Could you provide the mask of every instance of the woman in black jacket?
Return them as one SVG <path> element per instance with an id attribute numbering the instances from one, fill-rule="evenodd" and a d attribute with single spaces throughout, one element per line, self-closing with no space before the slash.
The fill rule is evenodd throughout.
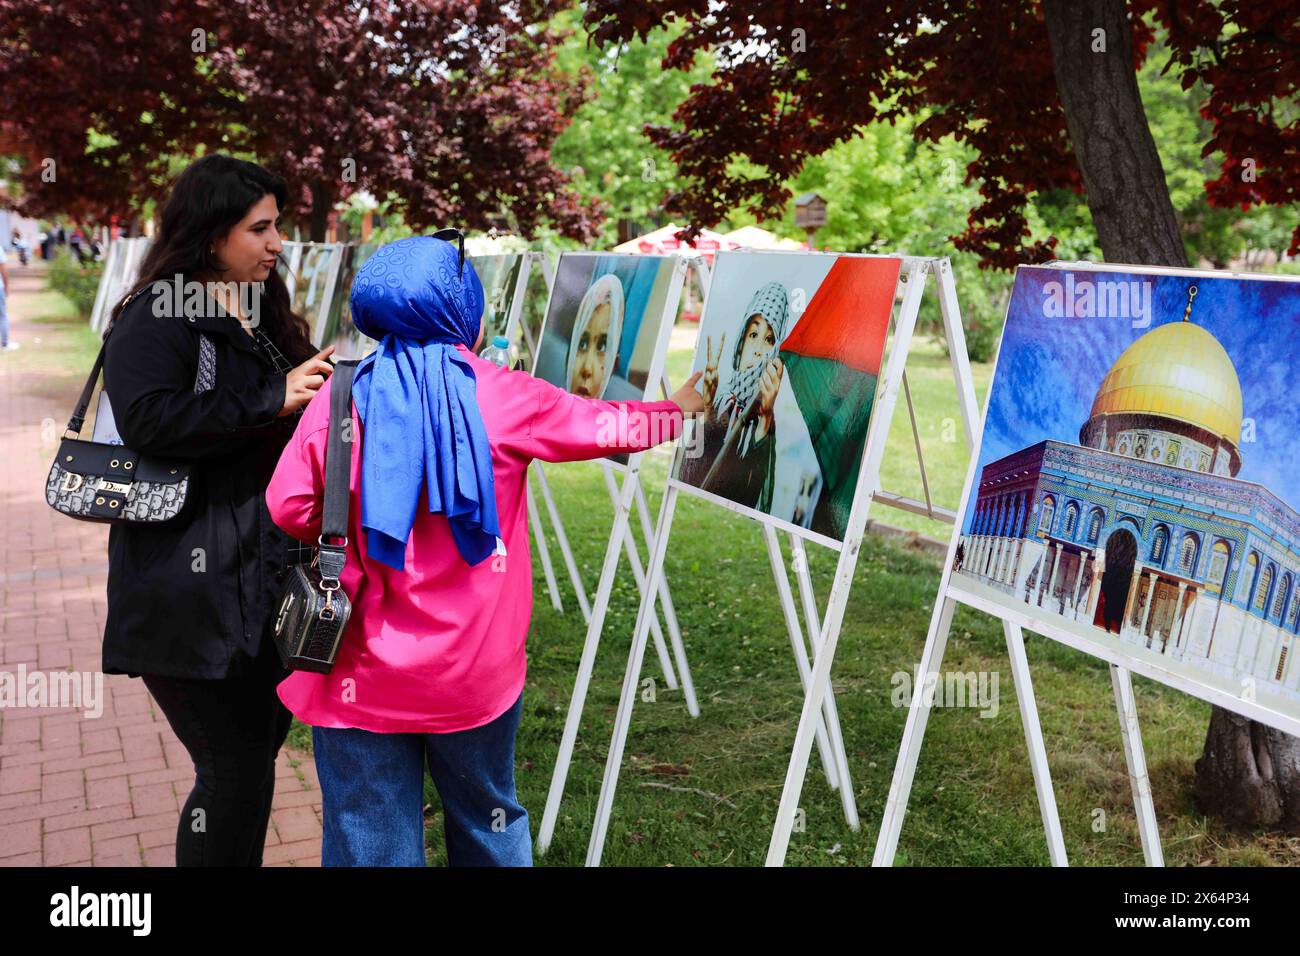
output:
<path id="1" fill-rule="evenodd" d="M 103 653 L 103 671 L 140 676 L 195 762 L 196 780 L 177 825 L 177 865 L 260 865 L 274 789 L 274 762 L 292 719 L 274 691 L 284 674 L 270 634 L 277 590 L 299 549 L 270 520 L 263 502 L 267 484 L 300 413 L 333 367 L 311 344 L 307 322 L 292 313 L 287 288 L 274 267 L 281 248 L 278 226 L 287 191 L 283 180 L 254 163 L 214 154 L 194 162 L 180 175 L 162 212 L 160 230 L 140 269 L 140 281 L 114 310 L 105 348 L 104 383 L 122 442 L 139 454 L 192 461 L 193 486 L 183 514 L 153 526 L 114 523 L 109 534 L 108 610 Z"/>

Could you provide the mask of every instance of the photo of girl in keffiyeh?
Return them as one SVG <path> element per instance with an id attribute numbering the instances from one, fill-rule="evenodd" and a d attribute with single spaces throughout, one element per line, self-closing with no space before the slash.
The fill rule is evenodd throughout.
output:
<path id="1" fill-rule="evenodd" d="M 899 260 L 884 257 L 722 252 L 716 257 L 691 371 L 702 372 L 701 393 L 707 407 L 678 448 L 672 477 L 698 491 L 830 540 L 842 540 L 854 500 L 899 271 Z"/>
<path id="2" fill-rule="evenodd" d="M 775 404 L 783 376 L 783 365 L 779 353 L 790 319 L 790 296 L 785 284 L 771 281 L 755 291 L 743 314 L 743 323 L 728 355 L 726 332 L 715 347 L 711 336 L 706 336 L 706 362 L 701 390 L 708 407 L 700 426 L 704 428 L 701 457 L 683 459 L 680 479 L 701 489 L 764 512 L 770 512 L 776 449 Z M 724 378 L 718 370 L 723 361 L 729 367 Z"/>

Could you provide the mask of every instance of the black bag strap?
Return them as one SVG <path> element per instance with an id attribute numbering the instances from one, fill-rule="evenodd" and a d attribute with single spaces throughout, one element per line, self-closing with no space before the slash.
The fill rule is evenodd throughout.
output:
<path id="1" fill-rule="evenodd" d="M 331 402 L 325 468 L 325 482 L 321 532 L 319 540 L 319 567 L 323 580 L 337 582 L 345 566 L 349 509 L 351 457 L 355 436 L 355 423 L 351 421 L 351 388 L 358 360 L 339 361 L 331 374 Z M 348 441 L 342 440 L 346 422 Z M 326 540 L 341 538 L 341 543 Z"/>
<path id="2" fill-rule="evenodd" d="M 111 325 L 106 333 L 97 357 L 75 407 L 67 426 L 67 432 L 71 432 L 79 437 L 95 384 L 99 377 L 102 369 L 107 339 L 112 330 Z"/>
<path id="3" fill-rule="evenodd" d="M 107 341 L 115 326 L 114 322 L 110 321 L 104 333 L 99 352 L 70 419 L 65 433 L 72 432 L 79 437 L 84 424 L 84 420 L 95 385 L 100 375 L 103 366 Z M 142 291 L 138 290 L 122 301 L 118 314 Z"/>
<path id="4" fill-rule="evenodd" d="M 103 368 L 107 341 L 115 326 L 111 322 L 104 334 L 100 349 L 64 433 L 71 432 L 79 437 L 81 432 L 94 388 Z M 201 392 L 211 388 L 211 379 L 214 374 L 215 350 L 205 334 L 200 333 L 200 356 L 196 375 L 195 392 Z M 204 358 L 210 359 L 205 383 Z"/>

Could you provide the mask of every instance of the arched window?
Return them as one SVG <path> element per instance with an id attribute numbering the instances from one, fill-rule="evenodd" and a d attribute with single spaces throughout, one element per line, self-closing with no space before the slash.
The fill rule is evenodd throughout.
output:
<path id="1" fill-rule="evenodd" d="M 1197 563 L 1199 540 L 1196 535 L 1188 533 L 1184 537 L 1182 541 L 1179 558 L 1179 568 L 1185 575 L 1192 576 Z"/>
<path id="2" fill-rule="evenodd" d="M 1064 520 L 1063 537 L 1072 539 L 1077 525 L 1079 512 L 1078 505 L 1074 502 L 1070 502 L 1065 509 Z"/>
<path id="3" fill-rule="evenodd" d="M 1163 566 L 1163 564 L 1168 546 L 1168 541 L 1169 537 L 1168 530 L 1162 526 L 1157 528 L 1151 548 L 1150 557 L 1151 563 L 1156 566 Z"/>
<path id="4" fill-rule="evenodd" d="M 1050 532 L 1053 521 L 1055 509 L 1055 504 L 1054 499 L 1050 496 L 1046 496 L 1043 501 L 1038 531 L 1039 536 L 1046 537 Z"/>
<path id="5" fill-rule="evenodd" d="M 1207 590 L 1215 594 L 1221 593 L 1226 576 L 1230 557 L 1230 549 L 1228 543 L 1220 539 L 1213 544 L 1209 568 L 1207 574 L 1208 581 Z"/>
<path id="6" fill-rule="evenodd" d="M 1103 520 L 1103 512 L 1099 509 L 1094 509 L 1090 515 L 1087 533 L 1087 539 L 1089 543 L 1097 543 Z"/>
<path id="7" fill-rule="evenodd" d="M 1273 602 L 1272 610 L 1270 616 L 1281 619 L 1284 609 L 1286 600 L 1289 595 L 1291 587 L 1291 576 L 1288 574 L 1284 574 Z"/>
<path id="8" fill-rule="evenodd" d="M 1262 612 L 1266 610 L 1274 576 L 1274 567 L 1271 563 L 1264 568 L 1259 578 L 1254 601 L 1254 609 Z"/>

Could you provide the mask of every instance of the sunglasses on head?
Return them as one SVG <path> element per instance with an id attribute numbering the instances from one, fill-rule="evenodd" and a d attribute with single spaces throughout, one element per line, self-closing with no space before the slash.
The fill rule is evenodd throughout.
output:
<path id="1" fill-rule="evenodd" d="M 463 275 L 464 253 L 464 243 L 465 237 L 463 232 L 456 228 L 446 228 L 439 230 L 432 234 L 432 238 L 439 239 L 449 242 L 454 241 L 458 243 L 458 249 L 459 253 L 458 262 L 458 279 Z"/>

